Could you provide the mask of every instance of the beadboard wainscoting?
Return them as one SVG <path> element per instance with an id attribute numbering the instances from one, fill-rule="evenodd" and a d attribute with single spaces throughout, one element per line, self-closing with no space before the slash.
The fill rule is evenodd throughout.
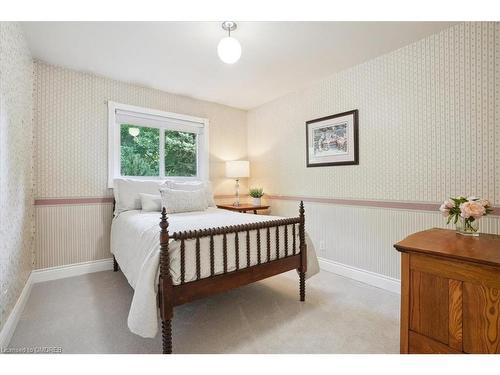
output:
<path id="1" fill-rule="evenodd" d="M 427 211 L 356 206 L 309 202 L 305 200 L 306 229 L 315 247 L 317 255 L 321 258 L 320 264 L 323 269 L 356 279 L 395 292 L 394 281 L 400 279 L 400 256 L 392 245 L 412 233 L 435 227 L 454 229 L 452 225 L 446 226 L 446 219 L 437 211 Z M 299 201 L 275 199 L 269 199 L 272 208 L 271 215 L 292 216 L 297 215 Z M 489 216 L 481 219 L 480 226 L 480 232 L 500 234 L 500 216 Z M 371 278 L 369 274 L 362 274 L 362 270 L 373 274 Z M 383 282 L 376 278 L 387 279 Z"/>
<path id="2" fill-rule="evenodd" d="M 113 214 L 112 203 L 84 204 L 70 204 L 46 205 L 36 205 L 35 214 L 36 235 L 35 256 L 35 268 L 40 269 L 84 262 L 106 259 L 111 257 L 109 248 L 111 224 Z"/>
<path id="3" fill-rule="evenodd" d="M 303 89 L 248 111 L 248 153 L 251 164 L 250 186 L 262 186 L 271 197 L 309 197 L 306 207 L 306 224 L 319 256 L 328 261 L 395 279 L 400 278 L 399 257 L 392 245 L 414 231 L 445 226 L 445 220 L 437 210 L 438 202 L 459 194 L 474 195 L 491 200 L 494 205 L 500 206 L 500 57 L 500 22 L 467 22 L 459 24 L 407 46 L 334 75 Z M 359 109 L 359 165 L 306 168 L 306 121 L 355 109 Z M 297 202 L 284 199 L 271 199 L 272 215 L 292 215 L 297 213 Z M 481 219 L 481 232 L 500 234 L 498 215 Z M 397 202 L 419 202 L 410 205 L 417 209 L 397 208 Z"/>

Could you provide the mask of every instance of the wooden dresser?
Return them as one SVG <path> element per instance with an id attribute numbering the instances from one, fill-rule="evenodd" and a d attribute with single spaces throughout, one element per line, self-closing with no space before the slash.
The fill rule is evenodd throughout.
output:
<path id="1" fill-rule="evenodd" d="M 431 229 L 411 235 L 393 246 L 401 253 L 402 272 L 401 277 L 401 318 L 400 349 L 401 353 L 500 353 L 500 236 L 496 235 L 482 234 L 478 237 L 468 237 L 460 235 L 451 230 Z"/>

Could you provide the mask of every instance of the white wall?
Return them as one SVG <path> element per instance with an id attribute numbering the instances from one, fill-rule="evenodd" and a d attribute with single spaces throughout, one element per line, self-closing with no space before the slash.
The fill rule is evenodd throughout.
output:
<path id="1" fill-rule="evenodd" d="M 232 194 L 234 182 L 224 177 L 224 160 L 246 159 L 247 155 L 246 135 L 246 112 L 226 106 L 151 89 L 90 74 L 58 67 L 35 61 L 34 114 L 36 149 L 35 158 L 36 184 L 36 268 L 42 268 L 106 258 L 110 257 L 109 248 L 109 235 L 112 209 L 110 201 L 96 202 L 101 199 L 112 196 L 112 190 L 107 188 L 107 100 L 206 118 L 210 119 L 210 176 L 216 194 Z M 81 198 L 90 198 L 95 200 L 93 204 L 83 203 Z"/>
<path id="2" fill-rule="evenodd" d="M 11 22 L 0 22 L 0 331 L 21 293 L 32 267 L 34 231 L 33 226 L 33 154 L 32 103 L 33 66 L 31 56 L 19 24 Z"/>
<path id="3" fill-rule="evenodd" d="M 347 199 L 436 203 L 449 196 L 459 194 L 474 194 L 500 205 L 500 23 L 463 23 L 388 54 L 362 64 L 323 80 L 308 88 L 283 97 L 250 111 L 248 115 L 248 151 L 251 162 L 251 184 L 263 186 L 266 192 L 272 195 L 319 197 Z M 327 259 L 392 277 L 399 277 L 399 257 L 391 245 L 413 231 L 445 224 L 439 213 L 319 203 L 306 203 L 306 211 L 308 227 L 319 254 Z M 305 121 L 359 108 L 359 166 L 346 166 L 305 168 Z M 296 213 L 296 203 L 272 200 L 274 214 Z M 499 234 L 499 218 L 483 220 L 482 229 Z"/>

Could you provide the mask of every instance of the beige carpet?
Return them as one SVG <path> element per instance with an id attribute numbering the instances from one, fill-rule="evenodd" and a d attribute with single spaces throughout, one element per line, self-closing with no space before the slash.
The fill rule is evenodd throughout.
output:
<path id="1" fill-rule="evenodd" d="M 399 296 L 364 284 L 323 271 L 318 275 L 307 281 L 306 302 L 301 304 L 298 299 L 298 275 L 293 271 L 233 291 L 175 308 L 174 312 L 173 333 L 174 353 L 397 353 L 399 349 Z M 144 339 L 129 332 L 126 324 L 129 307 L 133 292 L 122 273 L 108 271 L 71 278 L 63 279 L 34 285 L 31 295 L 10 344 L 10 347 L 62 347 L 63 353 L 161 353 L 160 336 L 153 339 Z"/>

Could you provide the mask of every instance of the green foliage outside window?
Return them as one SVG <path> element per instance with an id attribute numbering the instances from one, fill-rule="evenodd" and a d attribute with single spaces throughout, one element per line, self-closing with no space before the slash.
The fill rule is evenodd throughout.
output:
<path id="1" fill-rule="evenodd" d="M 159 176 L 159 170 L 160 130 L 155 128 L 142 127 L 134 125 L 122 124 L 120 129 L 121 145 L 121 176 Z M 196 176 L 197 172 L 197 147 L 196 134 L 185 132 L 165 130 L 165 176 Z"/>
<path id="2" fill-rule="evenodd" d="M 121 124 L 121 176 L 159 176 L 159 144 L 160 134 L 159 129 L 135 126 L 136 125 Z M 134 129 L 138 129 L 138 134 L 134 137 L 131 133 Z"/>
<path id="3" fill-rule="evenodd" d="M 197 149 L 196 134 L 192 133 L 167 130 L 169 131 L 165 131 L 165 144 L 166 148 L 165 153 L 165 176 L 185 176 L 187 177 L 196 176 L 197 172 Z"/>

